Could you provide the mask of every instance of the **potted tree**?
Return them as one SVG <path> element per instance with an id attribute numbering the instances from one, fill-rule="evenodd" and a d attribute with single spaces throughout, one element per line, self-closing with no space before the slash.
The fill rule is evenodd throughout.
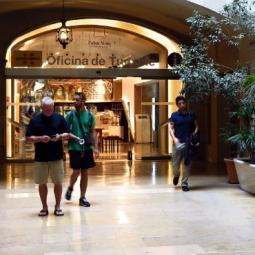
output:
<path id="1" fill-rule="evenodd" d="M 176 71 L 185 85 L 181 93 L 185 94 L 191 100 L 203 99 L 210 94 L 223 95 L 229 103 L 229 108 L 228 110 L 231 114 L 231 120 L 227 126 L 228 133 L 227 138 L 232 137 L 228 141 L 234 144 L 238 144 L 233 140 L 236 134 L 236 127 L 239 128 L 238 121 L 238 115 L 239 109 L 242 109 L 245 104 L 244 99 L 248 94 L 250 97 L 249 103 L 252 102 L 251 88 L 247 89 L 244 85 L 244 81 L 249 73 L 249 69 L 245 68 L 238 63 L 237 68 L 224 66 L 216 62 L 214 58 L 210 57 L 210 49 L 216 47 L 219 43 L 228 45 L 231 47 L 237 47 L 242 40 L 255 34 L 255 16 L 251 7 L 248 1 L 234 0 L 225 6 L 220 17 L 204 16 L 195 11 L 187 21 L 190 28 L 191 35 L 193 39 L 190 45 L 181 45 L 183 57 L 182 64 L 176 67 Z M 235 173 L 229 176 L 229 183 L 238 183 L 237 176 Z M 233 166 L 232 158 L 227 160 Z M 236 149 L 234 157 L 238 154 Z M 236 121 L 232 122 L 233 118 Z"/>
<path id="2" fill-rule="evenodd" d="M 240 120 L 240 127 L 238 131 L 234 134 L 228 138 L 228 141 L 238 146 L 239 152 L 243 154 L 244 158 L 237 158 L 233 160 L 235 164 L 240 185 L 241 188 L 246 191 L 255 194 L 255 75 L 251 75 L 245 80 L 243 92 L 243 97 L 240 103 L 240 108 L 237 114 Z"/>

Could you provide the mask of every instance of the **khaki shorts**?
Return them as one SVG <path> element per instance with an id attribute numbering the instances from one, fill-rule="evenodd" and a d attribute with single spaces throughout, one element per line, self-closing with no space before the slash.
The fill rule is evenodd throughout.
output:
<path id="1" fill-rule="evenodd" d="M 57 161 L 40 162 L 36 161 L 34 164 L 34 180 L 36 184 L 46 184 L 48 181 L 48 176 L 50 175 L 51 178 L 53 183 L 56 184 L 60 184 L 63 182 L 64 176 L 64 167 L 63 160 L 55 160 Z"/>

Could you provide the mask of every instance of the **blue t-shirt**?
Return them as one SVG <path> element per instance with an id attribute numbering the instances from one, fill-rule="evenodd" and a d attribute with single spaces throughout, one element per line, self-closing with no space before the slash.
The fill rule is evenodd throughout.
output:
<path id="1" fill-rule="evenodd" d="M 49 118 L 41 113 L 38 114 L 31 119 L 26 132 L 26 137 L 33 136 L 41 136 L 46 135 L 50 136 L 67 132 L 69 132 L 69 129 L 64 117 L 54 112 Z M 35 161 L 43 162 L 48 161 L 52 161 L 59 160 L 63 158 L 63 147 L 62 140 L 54 142 L 50 141 L 48 143 L 38 142 L 34 144 L 35 148 Z"/>
<path id="2" fill-rule="evenodd" d="M 195 123 L 196 117 L 194 113 L 190 112 L 183 113 L 176 111 L 178 112 L 173 112 L 169 120 L 174 126 L 174 133 L 175 137 L 179 139 L 181 143 L 186 142 L 187 138 L 189 138 L 192 133 L 194 132 L 195 128 Z"/>

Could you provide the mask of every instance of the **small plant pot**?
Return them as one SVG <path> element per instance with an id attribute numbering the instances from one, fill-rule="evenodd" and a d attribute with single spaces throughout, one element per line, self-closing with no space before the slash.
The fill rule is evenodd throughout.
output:
<path id="1" fill-rule="evenodd" d="M 228 182 L 231 184 L 239 184 L 239 182 L 236 169 L 234 162 L 234 160 L 232 159 L 226 159 L 225 157 L 224 161 L 225 163 L 228 176 Z"/>
<path id="2" fill-rule="evenodd" d="M 252 194 L 255 194 L 255 164 L 251 164 L 248 162 L 238 159 L 234 159 L 235 164 L 241 189 L 248 192 Z"/>

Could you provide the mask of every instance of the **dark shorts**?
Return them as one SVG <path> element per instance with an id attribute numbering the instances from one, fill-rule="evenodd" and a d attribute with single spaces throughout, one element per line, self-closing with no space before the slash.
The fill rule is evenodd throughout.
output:
<path id="1" fill-rule="evenodd" d="M 71 168 L 76 170 L 92 168 L 93 167 L 96 165 L 94 159 L 93 151 L 92 149 L 90 150 L 85 150 L 84 152 L 78 151 L 73 150 L 69 151 L 70 161 L 70 166 Z"/>

